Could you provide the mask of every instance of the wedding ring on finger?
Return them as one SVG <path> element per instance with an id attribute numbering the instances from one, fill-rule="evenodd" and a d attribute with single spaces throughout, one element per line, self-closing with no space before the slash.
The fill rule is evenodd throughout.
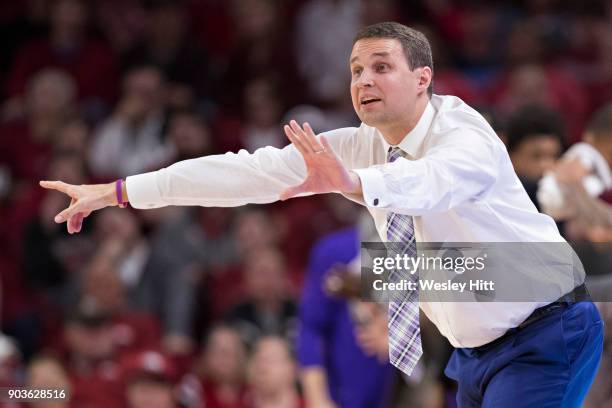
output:
<path id="1" fill-rule="evenodd" d="M 320 149 L 322 150 L 317 150 L 313 152 L 316 154 L 320 154 L 325 152 L 326 150 L 324 149 Z"/>

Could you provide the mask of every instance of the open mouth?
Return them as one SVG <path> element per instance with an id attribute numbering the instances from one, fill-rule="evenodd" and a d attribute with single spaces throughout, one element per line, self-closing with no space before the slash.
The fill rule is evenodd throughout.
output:
<path id="1" fill-rule="evenodd" d="M 374 98 L 369 98 L 361 101 L 362 106 L 363 105 L 367 105 L 376 102 L 380 101 L 380 99 Z"/>

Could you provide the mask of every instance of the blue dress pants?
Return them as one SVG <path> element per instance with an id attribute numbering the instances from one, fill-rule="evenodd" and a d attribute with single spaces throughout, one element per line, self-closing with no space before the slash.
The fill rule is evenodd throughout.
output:
<path id="1" fill-rule="evenodd" d="M 513 329 L 502 338 L 480 347 L 456 349 L 450 359 L 445 371 L 446 375 L 458 382 L 457 402 L 459 408 L 470 408 L 474 407 L 495 408 L 579 408 L 597 372 L 603 349 L 603 323 L 593 302 L 586 301 L 571 304 L 565 304 L 548 312 L 544 317 L 519 329 Z"/>

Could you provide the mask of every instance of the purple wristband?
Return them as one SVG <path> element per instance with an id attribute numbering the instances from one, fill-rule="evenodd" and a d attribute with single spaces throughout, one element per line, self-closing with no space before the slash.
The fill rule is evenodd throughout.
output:
<path id="1" fill-rule="evenodd" d="M 123 181 L 122 179 L 118 179 L 115 183 L 117 203 L 120 208 L 126 208 L 127 206 L 127 201 L 124 201 L 123 198 L 122 189 L 123 185 Z"/>

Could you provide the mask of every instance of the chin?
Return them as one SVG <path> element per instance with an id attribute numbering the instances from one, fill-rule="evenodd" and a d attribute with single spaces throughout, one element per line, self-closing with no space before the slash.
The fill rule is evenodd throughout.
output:
<path id="1" fill-rule="evenodd" d="M 380 117 L 382 116 L 378 114 L 361 114 L 363 115 L 359 115 L 360 120 L 367 125 L 372 127 L 376 127 L 384 123 L 384 118 Z"/>

